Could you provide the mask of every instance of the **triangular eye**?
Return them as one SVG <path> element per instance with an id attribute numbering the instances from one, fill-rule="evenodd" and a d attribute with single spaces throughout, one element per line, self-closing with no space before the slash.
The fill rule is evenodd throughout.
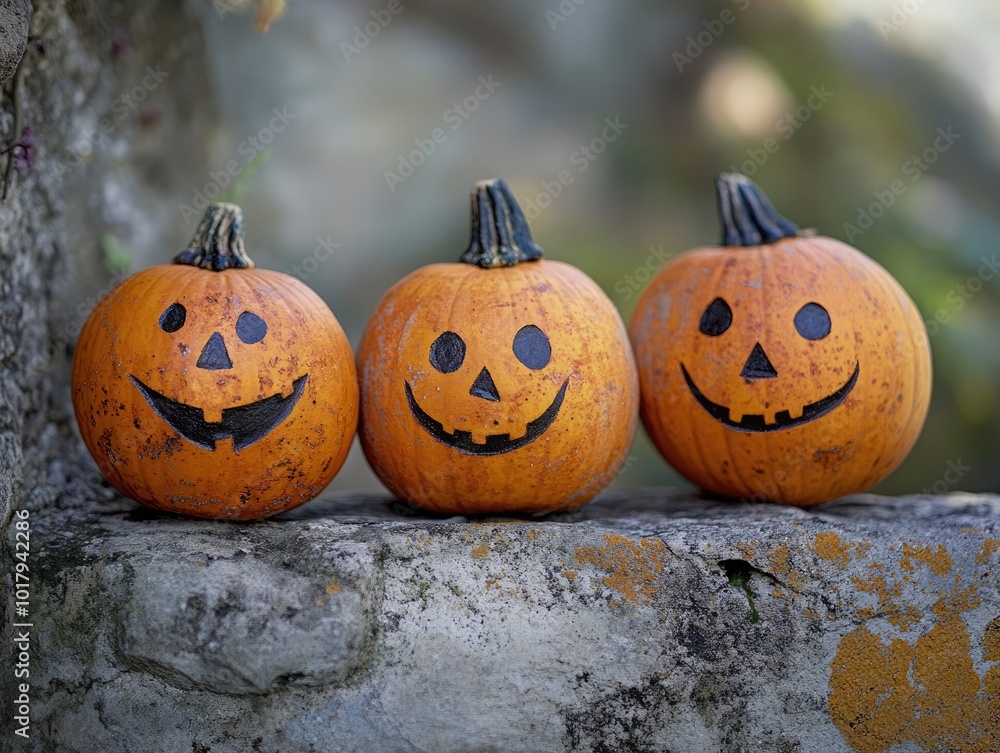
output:
<path id="1" fill-rule="evenodd" d="M 726 301 L 718 297 L 711 302 L 703 313 L 699 325 L 700 331 L 705 335 L 713 337 L 721 335 L 728 330 L 732 322 L 732 310 Z"/>
<path id="2" fill-rule="evenodd" d="M 165 332 L 172 333 L 182 328 L 186 320 L 186 310 L 184 306 L 177 301 L 168 307 L 161 315 L 158 322 L 159 327 Z"/>
<path id="3" fill-rule="evenodd" d="M 831 332 L 831 321 L 828 312 L 819 304 L 811 302 L 804 305 L 796 314 L 794 318 L 794 324 L 797 331 L 801 336 L 809 340 L 818 340 L 826 337 Z"/>

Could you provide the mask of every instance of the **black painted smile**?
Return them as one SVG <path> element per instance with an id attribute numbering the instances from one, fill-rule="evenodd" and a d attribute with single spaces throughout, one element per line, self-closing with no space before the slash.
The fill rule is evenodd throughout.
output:
<path id="1" fill-rule="evenodd" d="M 806 405 L 801 416 L 793 419 L 787 410 L 776 413 L 774 424 L 767 424 L 763 415 L 757 414 L 744 415 L 738 423 L 729 419 L 729 409 L 711 401 L 697 388 L 683 364 L 681 366 L 684 377 L 691 392 L 700 405 L 714 418 L 730 428 L 740 431 L 755 433 L 777 431 L 801 425 L 821 417 L 841 405 L 855 386 L 858 380 L 860 364 L 858 362 L 852 375 L 840 389 L 816 402 Z"/>
<path id="2" fill-rule="evenodd" d="M 445 431 L 442 424 L 431 417 L 418 406 L 409 383 L 404 382 L 405 390 L 411 412 L 420 425 L 433 437 L 443 444 L 466 454 L 481 456 L 501 454 L 515 450 L 532 442 L 544 433 L 550 426 L 556 417 L 562 404 L 568 384 L 568 378 L 562 385 L 550 406 L 535 420 L 527 424 L 526 434 L 518 439 L 511 439 L 509 433 L 504 434 L 488 435 L 484 444 L 477 444 L 473 441 L 471 432 L 456 430 L 453 435 Z"/>
<path id="3" fill-rule="evenodd" d="M 308 377 L 307 373 L 294 381 L 292 394 L 284 398 L 279 394 L 241 406 L 223 409 L 221 421 L 217 423 L 205 422 L 203 410 L 170 399 L 147 386 L 134 376 L 129 377 L 155 413 L 160 417 L 183 438 L 207 450 L 214 451 L 216 441 L 232 437 L 234 451 L 242 450 L 266 436 L 290 414 L 303 392 Z"/>

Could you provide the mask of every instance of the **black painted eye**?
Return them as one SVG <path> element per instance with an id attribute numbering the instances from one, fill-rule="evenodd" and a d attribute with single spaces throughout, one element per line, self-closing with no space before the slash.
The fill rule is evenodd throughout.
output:
<path id="1" fill-rule="evenodd" d="M 158 322 L 160 328 L 167 333 L 173 333 L 180 329 L 184 324 L 186 320 L 186 309 L 182 304 L 175 302 L 168 307 L 161 315 Z"/>
<path id="2" fill-rule="evenodd" d="M 254 344 L 259 342 L 264 338 L 267 333 L 268 329 L 266 322 L 259 316 L 249 311 L 244 311 L 238 318 L 236 325 L 236 332 L 241 341 L 247 344 Z"/>
<path id="3" fill-rule="evenodd" d="M 801 336 L 810 340 L 818 340 L 827 336 L 831 330 L 831 322 L 828 312 L 819 304 L 811 302 L 804 305 L 796 314 L 794 318 L 794 324 L 796 329 Z"/>
<path id="4" fill-rule="evenodd" d="M 521 363 L 533 370 L 539 370 L 543 368 L 551 361 L 551 346 L 548 338 L 542 330 L 534 325 L 527 325 L 519 330 L 514 337 L 512 348 L 515 355 Z"/>
<path id="5" fill-rule="evenodd" d="M 460 368 L 465 359 L 466 346 L 463 340 L 457 333 L 450 331 L 445 331 L 431 344 L 429 359 L 432 366 L 441 373 L 451 373 Z"/>
<path id="6" fill-rule="evenodd" d="M 701 317 L 699 327 L 700 331 L 705 335 L 713 337 L 721 335 L 728 330 L 732 322 L 732 311 L 729 305 L 721 298 L 716 297 L 708 306 Z"/>

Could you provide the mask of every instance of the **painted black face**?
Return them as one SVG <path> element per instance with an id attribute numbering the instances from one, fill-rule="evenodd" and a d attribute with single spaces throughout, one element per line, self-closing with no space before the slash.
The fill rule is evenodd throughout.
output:
<path id="1" fill-rule="evenodd" d="M 458 430 L 451 434 L 445 430 L 442 423 L 434 419 L 417 404 L 411 385 L 404 381 L 404 388 L 411 413 L 418 423 L 435 439 L 448 447 L 467 454 L 481 456 L 501 454 L 515 450 L 532 442 L 546 432 L 557 416 L 563 402 L 568 385 L 568 378 L 560 388 L 552 402 L 541 415 L 527 424 L 525 435 L 512 440 L 509 433 L 487 435 L 483 444 L 474 443 L 471 432 Z M 511 346 L 515 357 L 529 369 L 537 371 L 545 368 L 551 360 L 551 344 L 543 331 L 535 325 L 527 325 L 517 332 Z M 442 374 L 449 374 L 458 370 L 464 362 L 466 354 L 466 343 L 456 332 L 445 331 L 430 345 L 429 358 L 430 365 Z M 484 365 L 468 390 L 470 395 L 492 402 L 501 402 L 502 398 L 489 370 Z"/>
<path id="2" fill-rule="evenodd" d="M 801 416 L 792 419 L 789 409 L 775 413 L 774 423 L 767 423 L 764 415 L 758 414 L 744 415 L 739 422 L 729 419 L 729 408 L 712 401 L 699 390 L 682 362 L 682 374 L 691 393 L 702 408 L 717 420 L 732 429 L 751 433 L 770 432 L 795 427 L 817 419 L 841 405 L 856 385 L 861 364 L 856 364 L 854 371 L 845 384 L 833 393 L 803 407 Z M 801 307 L 794 317 L 793 323 L 798 334 L 809 341 L 821 340 L 831 333 L 832 325 L 828 311 L 818 303 L 810 302 Z M 721 298 L 716 298 L 708 305 L 699 322 L 699 332 L 709 337 L 718 337 L 728 331 L 733 322 L 732 308 Z M 739 375 L 749 384 L 757 380 L 774 378 L 779 375 L 761 344 L 757 342 L 752 349 Z"/>
<path id="3" fill-rule="evenodd" d="M 203 409 L 173 400 L 151 388 L 132 374 L 129 378 L 155 413 L 183 438 L 204 449 L 215 451 L 215 441 L 232 438 L 234 451 L 238 452 L 265 437 L 289 415 L 302 395 L 308 378 L 307 373 L 294 381 L 292 394 L 283 398 L 280 393 L 245 405 L 223 409 L 221 422 L 206 422 Z M 213 332 L 203 347 L 196 365 L 199 369 L 212 370 L 232 369 L 233 365 L 221 333 Z M 237 319 L 236 334 L 241 341 L 249 345 L 259 343 L 267 334 L 267 324 L 260 316 L 246 310 Z M 181 303 L 174 303 L 161 314 L 158 323 L 162 331 L 172 334 L 184 327 L 187 315 L 186 309 Z"/>

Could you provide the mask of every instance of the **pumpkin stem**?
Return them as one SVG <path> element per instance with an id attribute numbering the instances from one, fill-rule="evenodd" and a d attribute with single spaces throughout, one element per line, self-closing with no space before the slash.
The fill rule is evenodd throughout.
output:
<path id="1" fill-rule="evenodd" d="M 720 173 L 716 179 L 717 199 L 723 230 L 722 246 L 754 246 L 772 243 L 787 237 L 793 237 L 799 235 L 799 228 L 776 211 L 761 189 L 747 177 L 739 173 Z"/>
<path id="2" fill-rule="evenodd" d="M 173 263 L 190 265 L 217 272 L 229 269 L 249 269 L 254 267 L 254 263 L 245 252 L 243 214 L 240 206 L 230 203 L 214 203 L 207 208 L 191 242 L 185 249 L 174 257 Z"/>
<path id="3" fill-rule="evenodd" d="M 513 266 L 521 262 L 539 260 L 543 255 L 542 249 L 533 241 L 527 221 L 507 184 L 501 179 L 490 179 L 475 183 L 471 196 L 472 229 L 469 246 L 460 258 L 460 262 L 479 266 L 484 269 Z"/>

